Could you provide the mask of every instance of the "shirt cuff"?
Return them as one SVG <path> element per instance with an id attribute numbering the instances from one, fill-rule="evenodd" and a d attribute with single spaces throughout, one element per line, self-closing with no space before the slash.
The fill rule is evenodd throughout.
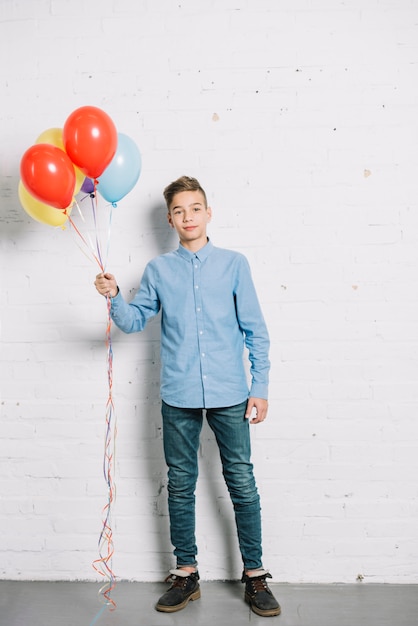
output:
<path id="1" fill-rule="evenodd" d="M 252 397 L 259 398 L 267 400 L 268 398 L 268 386 L 267 384 L 257 383 L 253 383 L 251 386 L 250 392 L 249 396 Z"/>

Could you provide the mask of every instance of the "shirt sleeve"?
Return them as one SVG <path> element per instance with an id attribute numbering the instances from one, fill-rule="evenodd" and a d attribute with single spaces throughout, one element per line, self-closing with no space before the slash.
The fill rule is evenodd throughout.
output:
<path id="1" fill-rule="evenodd" d="M 111 315 L 112 319 L 115 323 L 123 332 L 128 333 L 140 332 L 145 328 L 147 321 L 158 313 L 160 309 L 160 302 L 156 287 L 155 272 L 151 264 L 148 264 L 144 272 L 139 289 L 131 302 L 127 303 L 119 291 L 115 298 L 111 299 Z"/>
<path id="2" fill-rule="evenodd" d="M 250 363 L 250 373 L 251 377 L 250 396 L 259 398 L 268 399 L 269 372 L 270 368 L 269 351 L 270 344 L 268 330 L 261 309 L 253 281 L 248 261 L 244 256 L 240 255 L 235 294 L 237 317 L 239 325 L 244 335 Z"/>

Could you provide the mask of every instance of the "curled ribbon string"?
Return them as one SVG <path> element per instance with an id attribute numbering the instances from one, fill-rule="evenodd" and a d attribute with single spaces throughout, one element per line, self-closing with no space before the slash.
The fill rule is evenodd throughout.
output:
<path id="1" fill-rule="evenodd" d="M 105 604 L 112 610 L 117 607 L 110 595 L 116 585 L 116 578 L 112 568 L 112 561 L 114 553 L 114 548 L 112 524 L 112 506 L 115 500 L 116 490 L 113 475 L 115 459 L 115 447 L 117 431 L 115 409 L 113 399 L 113 355 L 111 331 L 112 327 L 111 310 L 111 298 L 107 296 L 107 316 L 106 337 L 107 359 L 108 394 L 105 416 L 105 433 L 103 467 L 103 473 L 107 488 L 107 502 L 102 511 L 102 529 L 99 536 L 98 545 L 99 556 L 92 564 L 95 571 L 101 576 L 106 579 L 106 583 L 100 588 L 99 592 L 105 600 Z M 112 206 L 111 204 L 107 240 L 106 259 L 103 261 L 97 214 L 97 193 L 90 194 L 95 236 L 95 244 L 88 233 L 84 236 L 77 227 L 72 218 L 68 215 L 70 225 L 85 247 L 83 252 L 89 252 L 92 258 L 98 265 L 101 271 L 105 273 L 105 263 L 108 255 L 111 231 Z M 85 222 L 84 216 L 79 205 L 75 200 L 81 219 Z M 104 608 L 93 619 L 91 626 L 98 620 Z M 95 181 L 95 193 L 97 182 Z"/>
<path id="2" fill-rule="evenodd" d="M 108 499 L 103 511 L 103 526 L 99 538 L 99 558 L 93 562 L 94 569 L 102 576 L 107 578 L 107 582 L 100 590 L 107 603 L 112 608 L 116 607 L 115 603 L 110 595 L 116 584 L 115 576 L 112 569 L 112 559 L 114 552 L 113 535 L 111 519 L 112 509 L 112 505 L 115 499 L 116 491 L 113 476 L 113 471 L 115 456 L 115 445 L 117 432 L 116 421 L 114 414 L 114 408 L 112 388 L 113 386 L 113 354 L 111 338 L 111 319 L 110 315 L 111 299 L 107 295 L 108 322 L 106 330 L 107 359 L 108 367 L 108 382 L 109 394 L 106 406 L 106 420 L 104 454 L 103 465 L 103 473 L 108 489 Z"/>

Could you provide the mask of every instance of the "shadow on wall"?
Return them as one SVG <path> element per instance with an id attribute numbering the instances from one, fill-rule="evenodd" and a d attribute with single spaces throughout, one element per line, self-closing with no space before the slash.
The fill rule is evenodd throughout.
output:
<path id="1" fill-rule="evenodd" d="M 147 416 L 137 415 L 135 435 L 138 439 L 136 449 L 145 451 L 144 459 L 139 452 L 137 459 L 138 476 L 145 470 L 150 486 L 148 493 L 152 494 L 153 500 L 147 509 L 152 518 L 150 526 L 157 538 L 155 548 L 159 562 L 157 566 L 164 576 L 169 568 L 173 567 L 168 518 L 166 467 L 163 454 L 162 431 L 159 387 L 160 379 L 160 313 L 148 322 L 147 326 L 137 338 L 131 337 L 131 341 L 139 340 L 136 347 L 139 361 L 150 364 L 143 380 L 138 380 L 137 397 L 144 400 L 138 401 L 138 413 L 143 412 Z M 129 223 L 138 234 L 138 248 L 145 239 L 148 258 L 142 260 L 143 266 L 135 271 L 134 279 L 136 287 L 129 289 L 129 294 L 124 294 L 128 300 L 133 298 L 139 286 L 146 263 L 156 256 L 172 250 L 178 245 L 166 219 L 166 208 L 163 203 L 153 201 Z M 150 545 L 143 545 L 138 549 L 149 550 Z"/>
<path id="2" fill-rule="evenodd" d="M 18 192 L 19 177 L 17 171 L 16 174 L 7 176 L 0 176 L 0 240 L 16 241 L 17 238 L 28 237 L 29 232 L 27 226 L 31 222 L 31 218 L 26 214 L 19 201 Z"/>
<path id="3" fill-rule="evenodd" d="M 178 238 L 175 230 L 169 226 L 167 218 L 167 209 L 164 203 L 152 203 L 146 213 L 146 220 L 145 224 L 141 220 L 141 229 L 147 228 L 153 236 L 148 243 L 148 249 L 152 249 L 152 256 L 156 256 L 168 252 L 177 248 L 178 244 Z"/>

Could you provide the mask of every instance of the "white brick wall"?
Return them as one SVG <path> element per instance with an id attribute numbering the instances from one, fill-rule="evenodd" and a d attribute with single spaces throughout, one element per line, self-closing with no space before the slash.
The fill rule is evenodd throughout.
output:
<path id="1" fill-rule="evenodd" d="M 105 404 L 107 397 L 105 330 L 107 309 L 92 285 L 97 268 L 81 252 L 71 232 L 40 225 L 25 214 L 17 198 L 20 157 L 44 129 L 62 125 L 73 109 L 90 103 L 108 111 L 119 131 L 129 134 L 139 145 L 144 163 L 139 183 L 114 211 L 109 263 L 126 295 L 134 293 L 147 259 L 177 244 L 166 224 L 161 189 L 182 173 L 198 176 L 207 191 L 215 215 L 210 230 L 215 244 L 243 251 L 249 258 L 272 337 L 270 420 L 252 430 L 255 467 L 263 500 L 265 562 L 277 580 L 292 582 L 354 582 L 359 574 L 371 582 L 416 583 L 418 548 L 418 323 L 418 112 L 418 0 L 314 0 L 117 0 L 32 0 L 6 0 L 0 4 L 1 146 L 0 196 L 1 300 L 0 577 L 15 579 L 92 579 L 106 489 L 102 474 Z M 158 320 L 141 335 L 127 337 L 114 329 L 114 393 L 119 427 L 117 443 L 114 571 L 122 579 L 159 580 L 171 564 L 158 394 Z M 211 435 L 207 428 L 202 436 L 201 475 L 198 490 L 198 528 L 200 571 L 206 579 L 237 578 L 241 573 L 232 514 Z"/>

